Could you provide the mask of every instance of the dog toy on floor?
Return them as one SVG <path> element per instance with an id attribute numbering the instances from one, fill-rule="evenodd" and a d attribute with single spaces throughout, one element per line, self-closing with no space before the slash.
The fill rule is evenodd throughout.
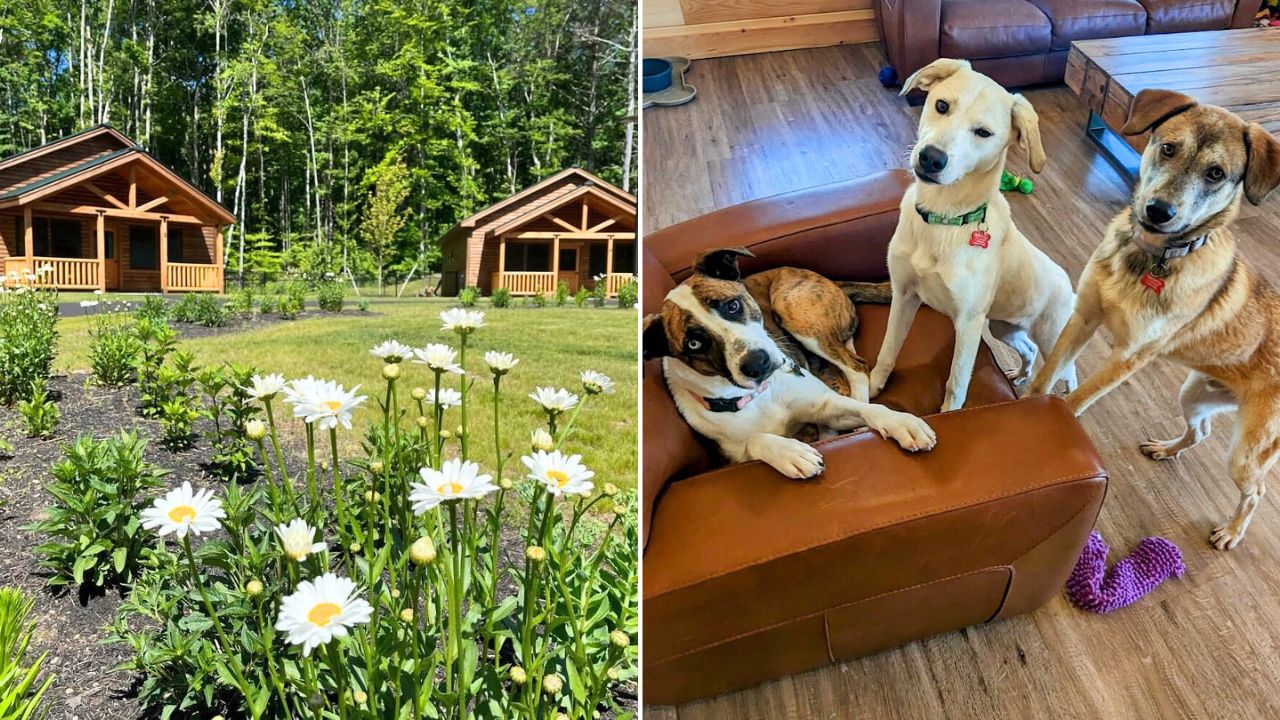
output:
<path id="1" fill-rule="evenodd" d="M 1000 184 L 1000 191 L 1007 192 L 1015 190 L 1023 194 L 1030 194 L 1034 189 L 1034 183 L 1030 178 L 1022 177 L 1013 174 L 1006 170 L 1002 172 Z"/>
<path id="2" fill-rule="evenodd" d="M 1082 610 L 1098 613 L 1105 613 L 1128 606 L 1147 594 L 1171 576 L 1180 578 L 1186 570 L 1179 548 L 1165 538 L 1153 537 L 1144 538 L 1130 555 L 1116 563 L 1111 570 L 1107 571 L 1107 560 L 1109 549 L 1098 532 L 1093 531 L 1066 584 L 1066 593 L 1071 602 Z"/>

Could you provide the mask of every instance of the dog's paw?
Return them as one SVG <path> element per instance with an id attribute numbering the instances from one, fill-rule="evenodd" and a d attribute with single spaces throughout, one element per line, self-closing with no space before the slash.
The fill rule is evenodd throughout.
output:
<path id="1" fill-rule="evenodd" d="M 1218 527 L 1214 529 L 1209 536 L 1209 543 L 1218 550 L 1228 551 L 1237 547 L 1244 537 L 1244 531 L 1236 531 L 1232 529 L 1230 525 Z"/>
<path id="2" fill-rule="evenodd" d="M 778 443 L 770 450 L 770 456 L 762 459 L 781 474 L 791 479 L 807 479 L 815 477 L 823 472 L 825 468 L 824 460 L 820 452 L 812 446 L 799 440 L 779 438 L 783 441 Z"/>
<path id="3" fill-rule="evenodd" d="M 910 414 L 886 410 L 884 414 L 877 413 L 874 417 L 866 418 L 871 427 L 885 437 L 891 438 L 904 449 L 913 452 L 932 449 L 936 444 L 936 432 L 923 420 Z"/>
<path id="4" fill-rule="evenodd" d="M 1184 449 L 1181 445 L 1180 439 L 1166 441 L 1154 440 L 1148 440 L 1140 443 L 1139 448 L 1140 452 L 1149 458 L 1155 460 L 1164 460 L 1173 459 L 1179 456 Z"/>

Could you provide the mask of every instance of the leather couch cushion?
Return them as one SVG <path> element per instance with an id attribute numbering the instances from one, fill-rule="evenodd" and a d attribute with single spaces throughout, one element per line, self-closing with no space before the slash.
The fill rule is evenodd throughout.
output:
<path id="1" fill-rule="evenodd" d="M 1052 24 L 1052 50 L 1068 49 L 1072 41 L 1138 35 L 1144 35 L 1146 28 L 1147 12 L 1137 0 L 1030 0 L 1047 15 Z"/>
<path id="2" fill-rule="evenodd" d="M 1226 29 L 1230 26 L 1236 5 L 1235 0 L 1140 0 L 1148 15 L 1146 30 L 1148 34 L 1185 32 Z"/>
<path id="3" fill-rule="evenodd" d="M 1052 29 L 1048 18 L 1036 7 L 1025 0 L 944 0 L 941 9 L 941 31 L 939 40 L 941 56 L 968 59 L 1011 56 L 1045 52 L 1050 46 Z"/>

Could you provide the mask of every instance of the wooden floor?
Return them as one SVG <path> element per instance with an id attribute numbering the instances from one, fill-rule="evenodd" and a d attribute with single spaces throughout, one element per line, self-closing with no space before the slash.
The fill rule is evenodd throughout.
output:
<path id="1" fill-rule="evenodd" d="M 1029 615 L 949 634 L 712 700 L 675 708 L 649 708 L 646 717 L 664 720 L 855 718 L 1160 718 L 1277 718 L 1280 709 L 1280 492 L 1265 497 L 1243 545 L 1227 554 L 1208 547 L 1208 530 L 1234 510 L 1237 494 L 1225 471 L 1231 422 L 1220 418 L 1211 437 L 1176 461 L 1156 463 L 1137 452 L 1138 441 L 1182 433 L 1176 397 L 1185 372 L 1161 360 L 1097 403 L 1082 419 L 1113 478 L 1097 529 L 1121 552 L 1149 534 L 1167 537 L 1182 548 L 1189 572 L 1128 609 L 1100 617 L 1074 609 L 1062 596 Z M 645 111 L 644 208 L 646 228 L 656 229 L 728 204 L 904 165 L 918 115 L 874 78 L 883 61 L 877 45 L 867 45 L 694 62 L 687 79 L 698 88 L 698 99 L 685 107 Z M 1081 133 L 1086 109 L 1065 86 L 1026 92 L 1039 113 L 1049 162 L 1032 196 L 1009 198 L 1018 227 L 1077 278 L 1107 221 L 1127 200 L 1127 187 Z M 1236 226 L 1243 256 L 1270 277 L 1280 278 L 1280 196 L 1260 209 L 1246 208 Z M 1097 337 L 1081 358 L 1083 375 L 1097 371 L 1108 345 Z M 1026 172 L 1020 155 L 1010 162 L 1011 171 Z"/>

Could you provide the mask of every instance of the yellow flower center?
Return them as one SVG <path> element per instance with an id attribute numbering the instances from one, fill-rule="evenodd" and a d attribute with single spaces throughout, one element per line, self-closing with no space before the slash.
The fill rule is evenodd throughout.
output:
<path id="1" fill-rule="evenodd" d="M 437 493 L 443 495 L 455 495 L 461 493 L 464 489 L 462 485 L 456 482 L 446 482 L 437 487 Z"/>
<path id="2" fill-rule="evenodd" d="M 318 604 L 311 609 L 308 614 L 308 620 L 313 624 L 319 627 L 325 627 L 331 622 L 332 618 L 341 612 L 341 607 L 336 604 L 324 602 Z"/>
<path id="3" fill-rule="evenodd" d="M 336 412 L 342 405 L 341 401 L 331 400 L 323 401 L 321 404 L 331 412 Z"/>
<path id="4" fill-rule="evenodd" d="M 569 483 L 570 479 L 568 475 L 560 470 L 551 469 L 546 471 L 547 478 L 555 482 L 558 488 L 562 488 Z"/>
<path id="5" fill-rule="evenodd" d="M 195 519 L 197 514 L 194 508 L 190 506 L 183 505 L 172 508 L 167 515 L 173 522 L 180 523 L 190 522 Z"/>

